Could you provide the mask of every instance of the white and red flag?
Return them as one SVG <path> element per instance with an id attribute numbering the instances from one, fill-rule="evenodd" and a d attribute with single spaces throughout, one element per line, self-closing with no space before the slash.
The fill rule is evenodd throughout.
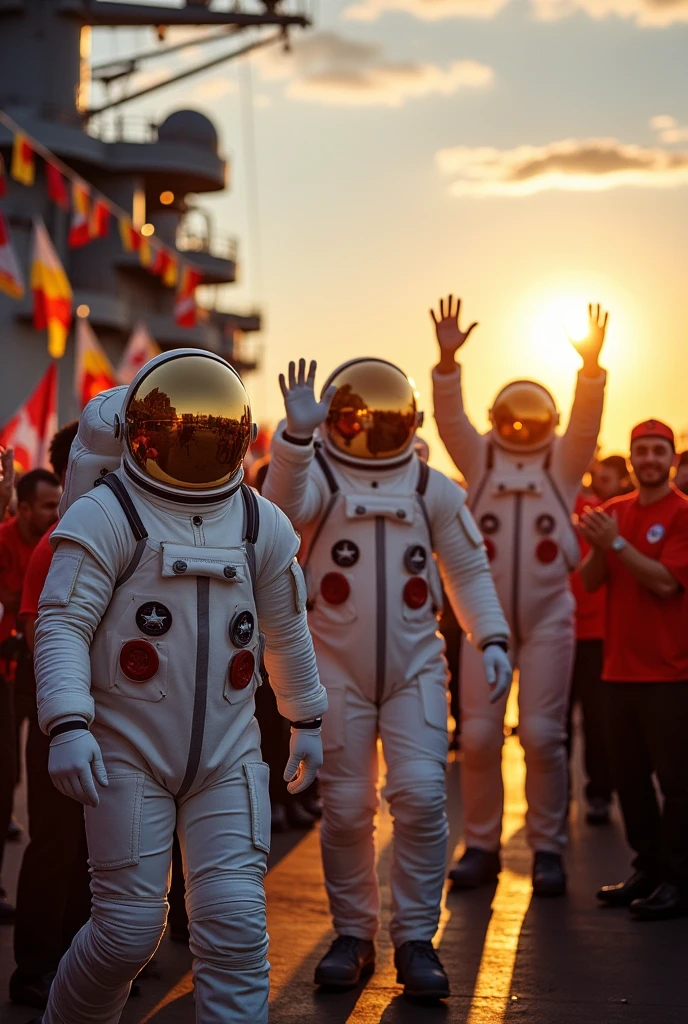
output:
<path id="1" fill-rule="evenodd" d="M 13 448 L 15 461 L 26 471 L 37 468 L 51 468 L 48 455 L 50 443 L 57 429 L 57 369 L 55 361 L 51 361 L 49 367 L 34 391 L 4 427 L 0 431 L 0 446 L 6 449 Z"/>
<path id="2" fill-rule="evenodd" d="M 117 378 L 119 383 L 128 385 L 142 367 L 151 359 L 160 354 L 161 350 L 150 334 L 145 324 L 141 321 L 135 327 L 123 353 L 122 358 L 117 368 Z"/>

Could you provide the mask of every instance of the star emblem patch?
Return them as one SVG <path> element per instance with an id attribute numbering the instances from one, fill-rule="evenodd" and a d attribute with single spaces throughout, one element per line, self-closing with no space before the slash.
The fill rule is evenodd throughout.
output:
<path id="1" fill-rule="evenodd" d="M 141 632 L 149 636 L 159 637 L 167 633 L 172 624 L 172 616 L 170 611 L 164 604 L 157 602 L 147 602 L 138 608 L 136 614 L 136 623 Z"/>
<path id="2" fill-rule="evenodd" d="M 419 575 L 426 568 L 427 560 L 427 553 L 425 548 L 421 545 L 413 545 L 406 550 L 404 558 L 404 563 L 407 571 L 414 575 Z"/>
<path id="3" fill-rule="evenodd" d="M 253 614 L 249 611 L 245 610 L 237 613 L 232 620 L 230 626 L 230 638 L 235 646 L 241 648 L 247 647 L 251 642 L 253 638 L 255 627 L 255 622 Z"/>
<path id="4" fill-rule="evenodd" d="M 360 550 L 354 542 L 349 540 L 341 540 L 334 545 L 331 552 L 332 558 L 336 565 L 342 568 L 349 568 L 355 565 L 358 561 L 360 557 Z"/>

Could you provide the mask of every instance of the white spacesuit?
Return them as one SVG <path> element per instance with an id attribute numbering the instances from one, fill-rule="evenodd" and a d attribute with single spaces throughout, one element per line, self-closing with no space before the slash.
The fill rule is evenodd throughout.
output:
<path id="1" fill-rule="evenodd" d="M 324 763 L 320 778 L 324 809 L 321 842 L 325 877 L 335 929 L 340 937 L 315 972 L 317 984 L 352 985 L 375 965 L 372 940 L 377 932 L 380 906 L 374 847 L 374 819 L 379 806 L 377 740 L 381 738 L 387 772 L 385 793 L 394 819 L 391 935 L 396 948 L 399 977 L 411 994 L 443 997 L 449 989 L 439 961 L 433 964 L 431 941 L 437 928 L 446 860 L 445 770 L 447 754 L 447 668 L 436 618 L 442 602 L 442 583 L 476 650 L 483 650 L 490 682 L 498 694 L 507 688 L 512 675 L 505 651 L 508 629 L 493 587 L 482 539 L 466 507 L 463 490 L 420 460 L 412 448 L 418 421 L 414 388 L 398 368 L 379 359 L 352 360 L 334 372 L 319 404 L 313 395 L 314 363 L 307 380 L 302 359 L 298 379 L 291 364 L 289 390 L 283 382 L 288 420 L 275 431 L 264 493 L 285 511 L 302 535 L 301 555 L 309 594 L 309 625 L 313 636 L 320 675 L 327 690 L 330 709 L 323 728 Z"/>
<path id="2" fill-rule="evenodd" d="M 306 622 L 304 577 L 294 557 L 299 543 L 288 521 L 273 505 L 242 486 L 242 461 L 253 433 L 248 398 L 238 375 L 221 358 L 196 350 L 179 350 L 155 358 L 132 381 L 117 424 L 123 441 L 122 466 L 68 508 L 52 536 L 55 554 L 41 599 L 36 636 L 36 674 L 40 725 L 52 738 L 49 769 L 57 788 L 85 803 L 93 898 L 92 920 L 78 933 L 55 978 L 42 1024 L 116 1024 L 134 977 L 155 951 L 165 926 L 173 832 L 177 828 L 183 853 L 195 987 L 196 1019 L 200 1024 L 260 1024 L 267 1021 L 268 982 L 267 943 L 263 882 L 270 839 L 268 768 L 262 761 L 253 700 L 263 653 L 281 713 L 292 721 L 291 757 L 285 773 L 293 792 L 306 787 L 321 761 L 319 717 L 327 707 Z"/>
<path id="3" fill-rule="evenodd" d="M 540 859 L 535 891 L 554 895 L 566 885 L 560 858 L 565 842 L 565 824 L 568 799 L 568 767 L 565 747 L 567 707 L 574 651 L 574 602 L 568 578 L 580 559 L 578 540 L 570 520 L 583 475 L 592 459 L 600 426 L 606 377 L 596 364 L 605 329 L 592 358 L 587 342 L 578 344 L 587 364 L 579 376 L 569 424 L 562 437 L 554 433 L 560 418 L 548 390 L 532 381 L 515 381 L 499 393 L 490 412 L 492 430 L 481 436 L 466 416 L 461 389 L 461 368 L 453 363 L 454 352 L 469 335 L 458 331 L 458 313 L 436 322 L 441 345 L 445 329 L 444 362 L 433 373 L 435 416 L 441 438 L 468 485 L 469 506 L 484 537 L 498 593 L 511 628 L 513 664 L 519 668 L 519 738 L 526 754 L 527 839 Z M 485 698 L 484 670 L 472 649 L 464 644 L 460 669 L 462 722 L 461 732 L 463 801 L 466 847 L 496 854 L 500 845 L 503 805 L 501 762 L 505 700 L 492 704 Z M 467 886 L 489 880 L 474 871 L 480 860 L 470 855 L 451 875 L 457 884 Z"/>

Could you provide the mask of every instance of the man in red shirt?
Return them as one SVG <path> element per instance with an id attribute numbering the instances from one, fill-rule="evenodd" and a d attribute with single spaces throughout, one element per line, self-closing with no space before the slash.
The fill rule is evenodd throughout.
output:
<path id="1" fill-rule="evenodd" d="M 608 737 L 614 784 L 619 798 L 629 844 L 636 853 L 634 874 L 622 884 L 601 888 L 597 898 L 608 906 L 629 906 L 635 918 L 652 920 L 688 913 L 688 746 L 685 741 L 685 724 L 688 718 L 688 499 L 669 481 L 676 458 L 673 431 L 658 420 L 649 420 L 635 427 L 631 436 L 631 463 L 639 490 L 612 500 L 601 509 L 587 509 L 580 519 L 581 531 L 592 550 L 581 567 L 581 577 L 588 592 L 607 585 L 604 673 L 608 702 Z M 661 810 L 652 780 L 655 772 L 665 801 Z"/>
<path id="2" fill-rule="evenodd" d="M 574 706 L 579 703 L 581 707 L 585 774 L 586 820 L 589 825 L 607 825 L 610 820 L 610 806 L 613 787 L 607 745 L 606 702 L 603 688 L 600 684 L 602 678 L 605 611 L 605 588 L 589 594 L 584 587 L 578 571 L 571 576 L 571 587 L 576 603 L 576 646 L 569 712 L 567 745 L 570 753 L 572 744 L 572 715 Z M 587 504 L 598 505 L 632 490 L 625 458 L 620 455 L 612 455 L 600 460 L 596 460 L 591 469 L 592 493 L 579 496 L 574 512 L 574 522 L 582 515 Z M 580 537 L 581 555 L 584 559 L 590 549 L 584 538 Z"/>
<path id="3" fill-rule="evenodd" d="M 16 620 L 26 568 L 34 548 L 47 528 L 57 520 L 57 510 L 61 493 L 59 481 L 53 474 L 42 468 L 25 473 L 17 485 L 17 515 L 0 524 L 0 602 L 4 610 L 0 626 L 0 867 L 13 806 L 14 790 L 18 773 L 17 724 L 27 713 L 26 708 L 36 701 L 24 684 L 25 668 L 32 675 L 26 649 L 17 638 Z M 11 923 L 15 914 L 0 885 L 0 923 Z M 14 669 L 17 663 L 16 680 Z"/>

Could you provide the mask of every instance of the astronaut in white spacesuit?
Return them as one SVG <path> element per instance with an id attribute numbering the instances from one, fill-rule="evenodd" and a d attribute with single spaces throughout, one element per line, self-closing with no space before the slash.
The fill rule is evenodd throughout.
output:
<path id="1" fill-rule="evenodd" d="M 436 619 L 442 602 L 442 580 L 454 608 L 484 664 L 486 700 L 498 698 L 510 685 L 511 669 L 506 652 L 508 629 L 496 596 L 481 535 L 466 508 L 464 490 L 419 459 L 413 448 L 419 417 L 413 385 L 398 367 L 379 359 L 355 359 L 332 373 L 319 403 L 314 394 L 315 363 L 306 377 L 305 362 L 290 364 L 289 385 L 281 378 L 287 418 L 275 433 L 264 493 L 285 511 L 302 535 L 301 555 L 309 593 L 309 624 L 330 708 L 323 727 L 324 765 L 319 777 L 324 807 L 321 840 L 325 879 L 337 938 L 314 972 L 317 985 L 348 988 L 373 971 L 380 904 L 375 862 L 374 820 L 379 807 L 377 739 L 381 738 L 387 773 L 385 793 L 394 819 L 391 931 L 399 980 L 410 997 L 446 998 L 449 982 L 431 941 L 437 929 L 446 862 L 445 770 L 447 755 L 447 668 Z"/>
<path id="2" fill-rule="evenodd" d="M 581 554 L 571 518 L 583 476 L 595 452 L 603 406 L 606 374 L 597 363 L 606 332 L 607 314 L 591 306 L 588 337 L 573 343 L 583 360 L 569 423 L 563 435 L 556 434 L 559 417 L 553 398 L 543 386 L 529 380 L 510 383 L 497 396 L 490 412 L 491 430 L 482 436 L 469 421 L 463 405 L 460 368 L 454 358 L 476 325 L 459 330 L 459 300 L 454 309 L 451 295 L 434 319 L 441 355 L 433 374 L 435 416 L 441 438 L 468 485 L 468 502 L 485 540 L 498 593 L 511 627 L 513 663 L 519 670 L 519 736 L 526 757 L 527 837 L 534 854 L 533 887 L 537 895 L 561 895 L 567 890 L 563 858 L 568 797 L 568 769 L 565 745 L 567 711 L 574 651 L 574 600 L 569 587 L 569 577 Z M 484 669 L 469 646 L 464 646 L 460 670 L 462 717 L 462 780 L 466 851 L 450 875 L 456 887 L 469 888 L 495 880 L 500 870 L 499 854 L 503 807 L 501 753 L 506 696 L 492 705 L 484 696 Z"/>
<path id="3" fill-rule="evenodd" d="M 41 599 L 36 636 L 37 695 L 40 727 L 52 736 L 48 769 L 57 788 L 84 803 L 93 900 L 91 920 L 77 935 L 53 982 L 42 1024 L 115 1024 L 119 1019 L 133 978 L 154 953 L 165 927 L 173 834 L 176 827 L 182 847 L 195 986 L 196 1020 L 201 1024 L 264 1024 L 268 1018 L 269 971 L 263 882 L 270 839 L 268 768 L 262 761 L 253 701 L 263 654 L 281 713 L 292 722 L 291 756 L 285 772 L 292 793 L 307 787 L 321 762 L 320 717 L 327 707 L 307 626 L 303 577 L 295 558 L 299 540 L 280 510 L 242 485 L 242 462 L 253 433 L 248 396 L 236 372 L 221 358 L 198 350 L 176 350 L 151 360 L 131 383 L 116 423 L 123 447 L 121 466 L 68 508 L 51 538 L 56 551 Z"/>

